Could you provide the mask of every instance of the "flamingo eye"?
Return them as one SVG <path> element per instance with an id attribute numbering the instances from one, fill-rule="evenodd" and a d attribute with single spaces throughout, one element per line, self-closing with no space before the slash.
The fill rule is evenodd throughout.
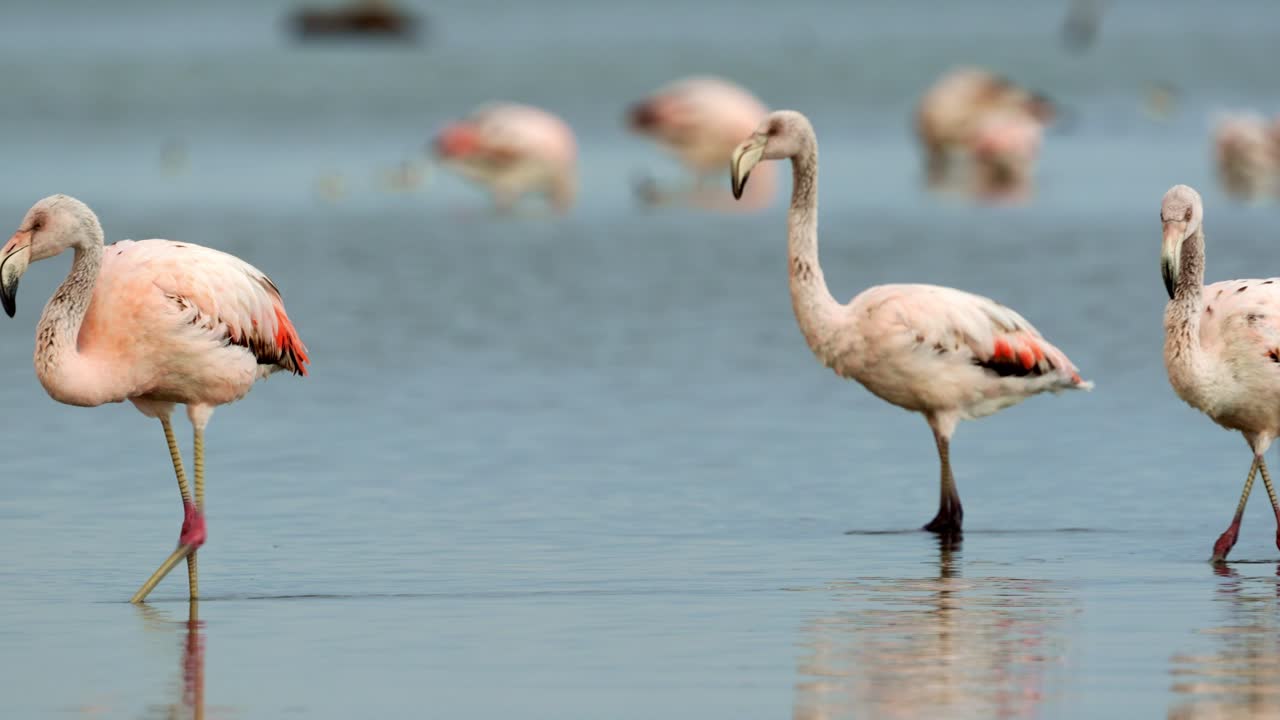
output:
<path id="1" fill-rule="evenodd" d="M 44 225 L 44 217 L 38 217 L 33 220 L 31 228 L 32 231 L 38 231 L 42 229 Z"/>
<path id="2" fill-rule="evenodd" d="M 1193 212 L 1192 208 L 1188 207 L 1185 213 L 1184 221 L 1189 222 L 1191 221 Z"/>

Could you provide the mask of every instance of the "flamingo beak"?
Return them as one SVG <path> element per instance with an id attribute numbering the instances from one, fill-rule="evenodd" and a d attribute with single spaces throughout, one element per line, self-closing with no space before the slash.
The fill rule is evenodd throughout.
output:
<path id="1" fill-rule="evenodd" d="M 741 198 L 751 171 L 763 158 L 765 146 L 767 142 L 767 136 L 757 134 L 753 134 L 750 138 L 738 145 L 732 153 L 730 166 L 732 191 L 736 200 Z"/>
<path id="2" fill-rule="evenodd" d="M 15 298 L 20 278 L 27 268 L 30 260 L 30 232 L 19 232 L 14 234 L 0 251 L 0 303 L 9 317 L 13 317 L 16 311 Z"/>
<path id="3" fill-rule="evenodd" d="M 1171 300 L 1174 296 L 1175 286 L 1180 270 L 1180 260 L 1182 244 L 1185 238 L 1187 223 L 1178 221 L 1165 221 L 1163 225 L 1163 240 L 1162 247 L 1161 268 L 1164 284 Z"/>
<path id="4" fill-rule="evenodd" d="M 638 102 L 631 106 L 626 113 L 627 124 L 630 129 L 637 132 L 646 132 L 651 130 L 659 123 L 659 116 L 650 102 Z"/>

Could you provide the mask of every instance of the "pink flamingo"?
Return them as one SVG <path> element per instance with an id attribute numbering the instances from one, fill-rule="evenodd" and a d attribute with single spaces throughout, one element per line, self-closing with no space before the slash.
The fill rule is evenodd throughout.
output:
<path id="1" fill-rule="evenodd" d="M 736 145 L 752 132 L 768 111 L 762 102 L 745 89 L 724 79 L 710 76 L 692 76 L 667 85 L 631 107 L 627 114 L 628 123 L 633 131 L 651 138 L 674 155 L 696 177 L 692 190 L 661 190 L 649 179 L 642 188 L 642 197 L 651 204 L 659 204 L 679 198 L 690 200 L 693 204 L 712 209 L 729 209 L 734 205 L 714 181 L 723 177 L 725 163 Z M 773 172 L 759 174 L 746 201 L 747 207 L 755 209 L 766 207 L 773 198 Z"/>
<path id="2" fill-rule="evenodd" d="M 1225 428 L 1240 431 L 1255 454 L 1233 521 L 1214 545 L 1212 562 L 1223 562 L 1237 540 L 1242 515 L 1256 474 L 1260 471 L 1279 524 L 1280 508 L 1263 456 L 1280 431 L 1280 284 L 1276 278 L 1223 281 L 1204 287 L 1203 203 L 1197 191 L 1185 185 L 1175 185 L 1162 198 L 1161 217 L 1163 228 L 1161 271 L 1170 300 L 1166 308 L 1164 355 L 1169 381 L 1180 398 Z M 1280 548 L 1280 529 L 1276 541 Z"/>
<path id="3" fill-rule="evenodd" d="M 71 271 L 46 306 L 37 325 L 34 363 L 38 379 L 53 400 L 80 407 L 129 400 L 145 415 L 161 420 L 184 505 L 184 519 L 178 547 L 131 599 L 140 603 L 180 560 L 187 559 L 191 599 L 198 598 L 196 551 L 206 540 L 204 509 L 204 431 L 215 407 L 242 398 L 256 381 L 280 370 L 306 375 L 307 352 L 287 315 L 279 291 L 265 274 L 234 256 L 196 245 L 163 240 L 121 241 L 104 248 L 103 231 L 96 215 L 83 202 L 62 194 L 41 199 L 26 214 L 18 230 L 0 250 L 0 300 L 10 318 L 15 314 L 15 292 L 28 264 L 74 249 Z M 185 404 L 194 430 L 194 497 L 190 490 L 170 420 L 176 403 Z"/>
<path id="4" fill-rule="evenodd" d="M 855 379 L 875 395 L 892 404 L 924 415 L 934 434 L 941 465 L 941 497 L 938 513 L 924 528 L 948 537 L 960 534 L 963 512 L 949 459 L 949 444 L 958 421 L 989 415 L 1038 393 L 1091 388 L 1093 383 L 1083 381 L 1068 358 L 1016 312 L 989 299 L 947 287 L 918 284 L 880 285 L 865 290 L 843 306 L 830 295 L 819 261 L 817 225 L 817 139 L 808 118 L 796 111 L 777 111 L 768 116 L 756 131 L 734 150 L 731 162 L 732 190 L 739 196 L 752 170 L 762 160 L 791 159 L 794 186 L 788 216 L 788 250 L 792 306 L 803 335 L 817 358 L 840 376 Z"/>
<path id="5" fill-rule="evenodd" d="M 1028 193 L 1031 187 L 1041 145 L 1043 130 L 1042 123 L 1021 113 L 994 111 L 978 121 L 968 142 L 972 153 L 974 172 L 975 190 L 982 195 L 998 197 L 1021 197 Z"/>
<path id="6" fill-rule="evenodd" d="M 542 109 L 513 103 L 494 103 L 482 106 L 463 119 L 447 126 L 437 134 L 434 143 L 436 155 L 443 164 L 489 190 L 500 212 L 510 212 L 525 194 L 544 194 L 557 212 L 567 213 L 573 205 L 577 188 L 576 143 L 572 129 L 560 118 Z"/>
<path id="7" fill-rule="evenodd" d="M 973 134 L 987 114 L 996 111 L 1018 115 L 1042 125 L 1051 123 L 1056 110 L 1049 99 L 1014 84 L 1008 79 L 978 68 L 960 67 L 944 75 L 922 96 L 916 111 L 916 131 L 925 152 L 926 171 L 931 182 L 942 181 L 948 170 L 952 154 L 958 150 L 970 149 Z"/>
<path id="8" fill-rule="evenodd" d="M 1218 122 L 1213 135 L 1214 159 L 1219 179 L 1227 193 L 1242 199 L 1257 199 L 1274 191 L 1277 171 L 1280 167 L 1280 145 L 1264 117 L 1252 113 L 1223 116 Z"/>

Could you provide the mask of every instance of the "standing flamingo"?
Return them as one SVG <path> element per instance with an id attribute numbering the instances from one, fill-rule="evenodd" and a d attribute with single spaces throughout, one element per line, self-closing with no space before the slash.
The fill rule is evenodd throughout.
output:
<path id="1" fill-rule="evenodd" d="M 694 175 L 695 181 L 691 190 L 660 189 L 653 180 L 646 180 L 641 189 L 642 199 L 651 204 L 660 204 L 675 199 L 685 199 L 698 206 L 713 209 L 734 207 L 720 185 L 711 185 L 714 180 L 722 181 L 725 164 L 735 146 L 755 128 L 768 111 L 764 104 L 747 90 L 727 80 L 711 76 L 692 76 L 667 85 L 629 108 L 626 121 L 633 131 L 649 137 L 674 155 Z M 771 172 L 759 174 L 746 202 L 748 207 L 756 209 L 765 207 L 772 201 L 774 181 Z"/>
<path id="2" fill-rule="evenodd" d="M 932 184 L 945 180 L 953 152 L 970 148 L 973 135 L 988 114 L 994 112 L 1020 115 L 1043 126 L 1053 121 L 1056 110 L 1052 102 L 1043 96 L 1018 86 L 1006 78 L 978 68 L 960 67 L 945 74 L 922 96 L 916 111 L 916 131 L 924 150 L 927 177 Z"/>
<path id="3" fill-rule="evenodd" d="M 121 241 L 105 247 L 99 219 L 83 202 L 62 194 L 41 199 L 27 212 L 18 230 L 0 250 L 0 300 L 10 318 L 15 314 L 15 292 L 28 264 L 74 249 L 72 268 L 45 308 L 37 326 L 34 362 L 38 380 L 53 399 L 70 405 L 93 406 L 129 400 L 145 415 L 161 421 L 185 509 L 178 547 L 131 599 L 140 603 L 177 563 L 186 557 L 191 599 L 198 598 L 196 551 L 206 540 L 204 509 L 204 430 L 215 407 L 243 398 L 255 381 L 282 369 L 306 376 L 307 352 L 286 313 L 279 291 L 265 274 L 232 255 L 196 245 L 163 240 Z M 185 404 L 194 430 L 194 497 L 190 490 L 170 420 L 177 403 Z"/>
<path id="4" fill-rule="evenodd" d="M 1280 167 L 1280 138 L 1275 137 L 1273 129 L 1262 116 L 1252 113 L 1240 113 L 1221 117 L 1213 133 L 1213 154 L 1218 177 L 1225 191 L 1232 196 L 1246 200 L 1257 200 L 1273 192 L 1276 186 L 1277 172 Z"/>
<path id="5" fill-rule="evenodd" d="M 1164 355 L 1169 381 L 1180 398 L 1225 428 L 1240 431 L 1255 454 L 1235 515 L 1227 530 L 1216 540 L 1211 561 L 1223 562 L 1237 540 L 1242 515 L 1256 474 L 1260 471 L 1279 524 L 1280 508 L 1263 455 L 1280 432 L 1280 283 L 1280 278 L 1221 281 L 1204 288 L 1203 202 L 1197 191 L 1187 185 L 1175 185 L 1162 198 L 1161 217 L 1163 228 L 1161 271 L 1170 300 L 1166 308 Z M 1275 540 L 1280 548 L 1280 529 Z"/>
<path id="6" fill-rule="evenodd" d="M 1040 122 L 1023 114 L 1004 111 L 993 111 L 978 122 L 969 141 L 973 164 L 973 191 L 985 197 L 1020 198 L 1029 193 L 1041 145 L 1043 126 Z"/>
<path id="7" fill-rule="evenodd" d="M 788 215 L 788 250 L 792 306 L 803 335 L 817 358 L 842 377 L 855 379 L 876 396 L 902 408 L 924 414 L 933 432 L 941 464 L 941 497 L 938 513 L 924 528 L 948 537 L 960 534 L 963 512 L 949 459 L 949 442 L 959 420 L 986 416 L 1041 392 L 1091 388 L 1064 354 L 1046 340 L 1018 313 L 989 299 L 947 287 L 918 284 L 881 285 L 864 290 L 847 305 L 840 305 L 829 293 L 819 261 L 817 225 L 817 138 L 807 117 L 795 111 L 777 111 L 768 116 L 748 139 L 735 148 L 731 161 L 732 191 L 739 196 L 753 168 L 762 160 L 791 159 L 793 177 L 792 197 Z"/>
<path id="8" fill-rule="evenodd" d="M 572 208 L 577 189 L 576 144 L 573 132 L 562 119 L 542 109 L 513 103 L 494 103 L 479 107 L 467 117 L 449 125 L 436 134 L 434 143 L 435 153 L 442 163 L 469 179 L 490 189 L 499 212 L 510 212 L 523 195 L 544 194 L 557 212 L 566 213 Z"/>

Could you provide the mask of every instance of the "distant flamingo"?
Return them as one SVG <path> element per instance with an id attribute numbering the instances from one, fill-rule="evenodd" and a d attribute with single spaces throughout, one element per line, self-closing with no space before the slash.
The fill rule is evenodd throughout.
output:
<path id="1" fill-rule="evenodd" d="M 37 327 L 34 363 L 38 379 L 53 399 L 70 405 L 93 406 L 129 400 L 145 415 L 161 420 L 184 505 L 184 519 L 178 547 L 132 598 L 139 603 L 184 556 L 188 564 L 190 598 L 198 598 L 196 551 L 206 540 L 204 509 L 204 430 L 215 407 L 243 398 L 257 380 L 280 370 L 306 375 L 307 352 L 287 315 L 278 290 L 267 276 L 234 256 L 196 245 L 163 240 L 121 241 L 104 248 L 102 228 L 95 214 L 81 201 L 63 194 L 40 199 L 26 214 L 18 230 L 0 250 L 0 300 L 9 317 L 15 314 L 15 292 L 28 264 L 74 249 L 72 268 L 43 311 Z M 176 403 L 185 404 L 194 429 L 194 497 L 190 491 L 170 420 Z"/>
<path id="2" fill-rule="evenodd" d="M 817 139 L 808 118 L 795 111 L 777 111 L 766 117 L 754 134 L 736 148 L 731 159 L 732 189 L 739 196 L 753 168 L 762 160 L 791 159 L 794 184 L 787 222 L 791 301 L 801 331 L 817 358 L 842 377 L 855 379 L 880 399 L 925 416 L 934 434 L 941 465 L 941 499 L 937 516 L 924 528 L 943 535 L 960 534 L 963 512 L 949 461 L 949 442 L 959 420 L 986 416 L 1041 392 L 1091 388 L 1064 354 L 1048 342 L 1018 313 L 989 299 L 950 288 L 918 284 L 881 285 L 866 289 L 845 306 L 835 301 L 828 290 L 818 256 L 817 211 Z"/>
<path id="3" fill-rule="evenodd" d="M 490 190 L 499 211 L 510 212 L 525 194 L 544 194 L 557 212 L 567 213 L 573 205 L 577 189 L 577 150 L 573 131 L 562 119 L 542 109 L 513 103 L 495 103 L 480 107 L 467 117 L 444 128 L 436 136 L 434 143 L 436 155 L 446 166 Z"/>
<path id="4" fill-rule="evenodd" d="M 1204 288 L 1203 204 L 1199 193 L 1187 185 L 1175 185 L 1162 198 L 1161 217 L 1163 228 L 1161 270 L 1170 301 L 1166 307 L 1164 357 L 1169 380 L 1178 396 L 1223 427 L 1241 432 L 1255 454 L 1234 519 L 1214 545 L 1212 561 L 1223 562 L 1236 542 L 1243 512 L 1256 474 L 1260 471 L 1279 524 L 1280 508 L 1263 455 L 1280 432 L 1280 278 L 1221 281 Z M 1275 540 L 1280 548 L 1280 529 Z"/>
<path id="5" fill-rule="evenodd" d="M 712 209 L 731 209 L 733 205 L 717 182 L 722 182 L 725 164 L 735 146 L 753 131 L 768 111 L 762 102 L 745 89 L 724 79 L 710 76 L 692 76 L 667 85 L 631 107 L 626 116 L 632 131 L 649 137 L 676 156 L 695 177 L 693 190 L 663 190 L 650 180 L 642 190 L 643 198 L 654 205 L 677 199 L 687 199 L 696 205 Z M 763 208 L 772 202 L 774 184 L 772 171 L 760 175 L 747 199 L 747 207 Z"/>
<path id="6" fill-rule="evenodd" d="M 949 170 L 951 157 L 955 152 L 971 149 L 972 136 L 984 118 L 991 112 L 1015 113 L 1043 125 L 1050 123 L 1056 112 L 1053 103 L 1043 96 L 1025 89 L 1000 76 L 979 68 L 961 67 L 944 74 L 922 97 L 916 110 L 916 131 L 924 150 L 927 174 L 931 182 L 941 181 Z"/>
<path id="7" fill-rule="evenodd" d="M 1043 124 L 1018 112 L 994 111 L 978 121 L 968 142 L 972 153 L 974 169 L 974 188 L 979 194 L 990 197 L 1022 197 L 1030 190 L 1042 140 Z"/>
<path id="8" fill-rule="evenodd" d="M 1252 113 L 1225 115 L 1218 122 L 1213 135 L 1214 159 L 1219 179 L 1224 189 L 1229 194 L 1242 199 L 1257 199 L 1274 191 L 1277 173 L 1280 168 L 1280 139 L 1274 136 L 1274 131 L 1262 116 Z"/>

